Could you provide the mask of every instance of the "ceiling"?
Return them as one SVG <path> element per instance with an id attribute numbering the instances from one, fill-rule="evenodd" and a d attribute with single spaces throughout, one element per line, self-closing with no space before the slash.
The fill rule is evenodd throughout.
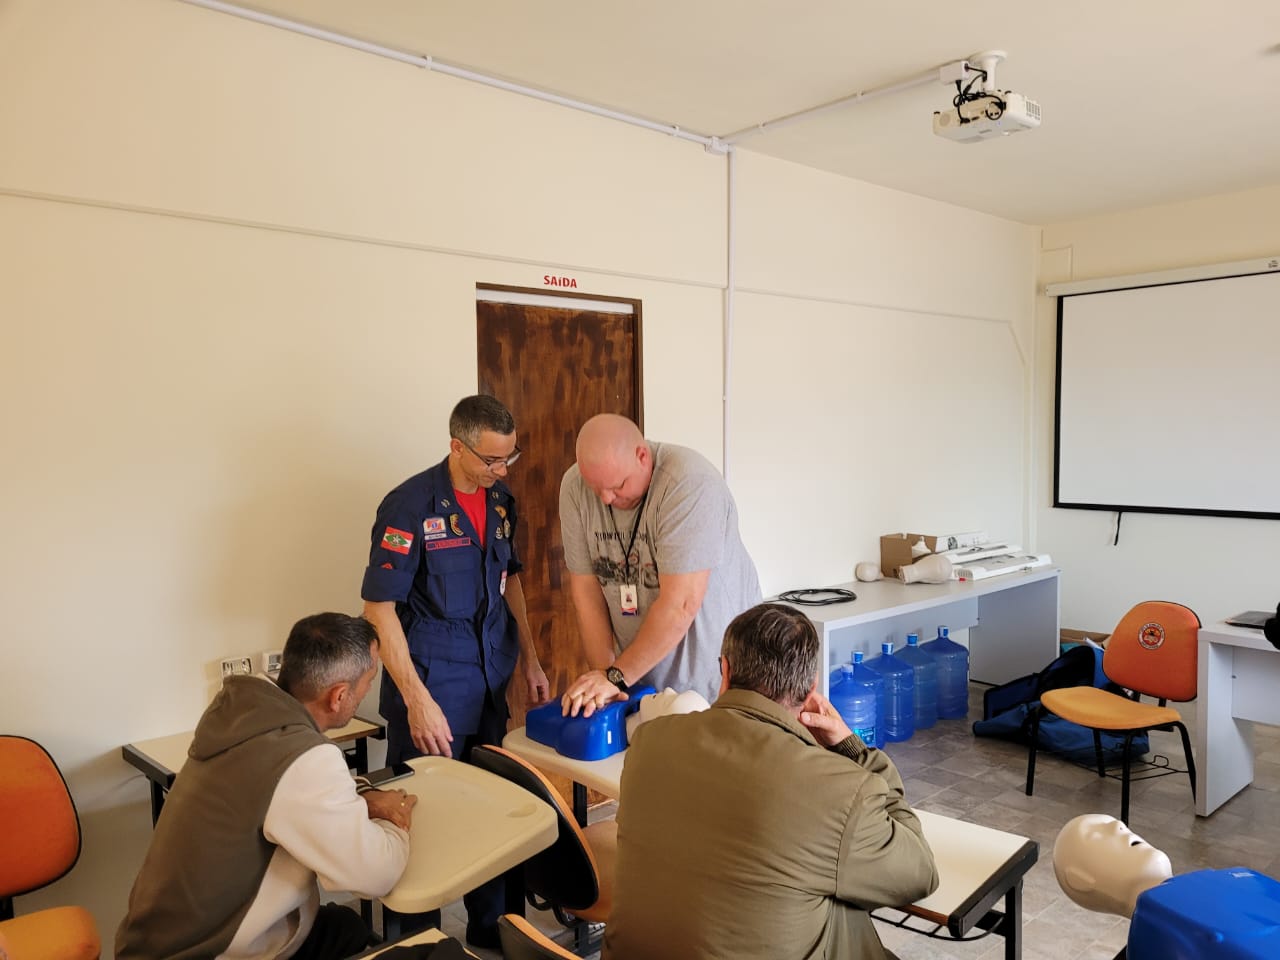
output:
<path id="1" fill-rule="evenodd" d="M 825 112 L 742 140 L 744 148 L 880 185 L 1037 225 L 1280 183 L 1280 0 L 1101 0 L 943 3 L 938 0 L 650 0 L 646 2 L 486 0 L 242 0 L 244 6 L 702 134 L 719 136 L 897 81 L 994 47 L 1009 53 L 996 72 L 997 85 L 1037 100 L 1044 112 L 1041 128 L 990 141 L 963 145 L 932 134 L 932 111 L 949 105 L 955 89 L 939 82 Z"/>

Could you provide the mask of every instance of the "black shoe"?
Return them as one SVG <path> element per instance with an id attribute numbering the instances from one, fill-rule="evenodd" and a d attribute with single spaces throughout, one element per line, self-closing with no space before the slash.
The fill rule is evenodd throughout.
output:
<path id="1" fill-rule="evenodd" d="M 469 921 L 466 928 L 466 941 L 468 945 L 486 949 L 500 949 L 500 938 L 497 924 L 485 925 Z"/>

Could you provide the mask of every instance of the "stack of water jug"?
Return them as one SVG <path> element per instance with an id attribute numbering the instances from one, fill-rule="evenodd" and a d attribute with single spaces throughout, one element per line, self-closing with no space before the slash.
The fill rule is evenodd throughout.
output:
<path id="1" fill-rule="evenodd" d="M 894 654 L 892 642 L 883 642 L 880 656 L 865 661 L 862 652 L 855 652 L 852 663 L 843 664 L 830 681 L 830 700 L 847 724 L 868 746 L 882 748 L 886 742 L 907 741 L 916 730 L 932 727 L 938 719 L 966 718 L 968 710 L 968 649 L 949 638 L 947 627 L 939 627 L 937 638 L 921 646 L 917 634 L 908 634 L 906 647 Z"/>

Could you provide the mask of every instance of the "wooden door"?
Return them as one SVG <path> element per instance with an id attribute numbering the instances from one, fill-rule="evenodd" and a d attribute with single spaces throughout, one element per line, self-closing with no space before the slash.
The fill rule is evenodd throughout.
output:
<path id="1" fill-rule="evenodd" d="M 517 499 L 520 521 L 517 547 L 525 569 L 521 577 L 536 647 L 555 699 L 587 668 L 567 586 L 558 510 L 561 477 L 574 462 L 576 434 L 585 420 L 599 413 L 619 413 L 641 424 L 640 303 L 618 299 L 608 303 L 629 306 L 633 312 L 624 314 L 572 294 L 553 298 L 564 305 L 532 305 L 477 300 L 479 390 L 501 399 L 516 419 L 518 441 L 524 452 L 506 479 Z M 507 694 L 514 727 L 522 724 L 528 700 L 523 684 L 514 677 Z M 513 288 L 480 287 L 477 295 L 527 294 L 541 303 L 551 300 L 541 291 L 520 291 Z"/>

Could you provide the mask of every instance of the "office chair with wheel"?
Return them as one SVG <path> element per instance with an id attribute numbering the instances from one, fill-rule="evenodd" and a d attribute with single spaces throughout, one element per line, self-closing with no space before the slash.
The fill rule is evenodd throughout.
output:
<path id="1" fill-rule="evenodd" d="M 469 761 L 485 770 L 519 785 L 552 806 L 557 812 L 560 833 L 552 846 L 535 855 L 524 864 L 525 885 L 534 906 L 542 910 L 549 906 L 567 927 L 576 923 L 568 914 L 582 921 L 598 923 L 607 921 L 612 903 L 614 866 L 616 861 L 617 835 L 616 820 L 605 820 L 581 829 L 563 797 L 541 772 L 520 757 L 500 747 L 486 745 L 474 747 Z"/>
<path id="2" fill-rule="evenodd" d="M 504 960 L 578 960 L 578 956 L 557 944 L 534 926 L 525 918 L 516 914 L 506 914 L 499 918 L 498 926 Z"/>
<path id="3" fill-rule="evenodd" d="M 1106 644 L 1102 665 L 1108 680 L 1133 693 L 1129 697 L 1086 685 L 1044 691 L 1038 709 L 1032 709 L 1025 794 L 1032 796 L 1040 718 L 1047 712 L 1093 730 L 1096 762 L 1099 777 L 1106 777 L 1099 732 L 1104 731 L 1123 736 L 1121 822 L 1129 821 L 1132 738 L 1148 730 L 1179 730 L 1194 798 L 1196 787 L 1195 766 L 1187 730 L 1176 710 L 1166 705 L 1168 701 L 1188 702 L 1197 696 L 1197 649 L 1200 621 L 1195 613 L 1183 605 L 1158 600 L 1137 604 L 1124 616 Z M 1140 702 L 1142 696 L 1158 699 L 1158 705 Z"/>
<path id="4" fill-rule="evenodd" d="M 74 803 L 61 773 L 49 754 L 38 744 L 24 737 L 0 735 L 0 879 L 0 941 L 6 944 L 11 960 L 98 960 L 102 944 L 90 913 L 78 906 L 56 907 L 15 917 L 13 898 L 42 888 L 66 875 L 78 861 L 81 845 L 80 827 Z"/>

